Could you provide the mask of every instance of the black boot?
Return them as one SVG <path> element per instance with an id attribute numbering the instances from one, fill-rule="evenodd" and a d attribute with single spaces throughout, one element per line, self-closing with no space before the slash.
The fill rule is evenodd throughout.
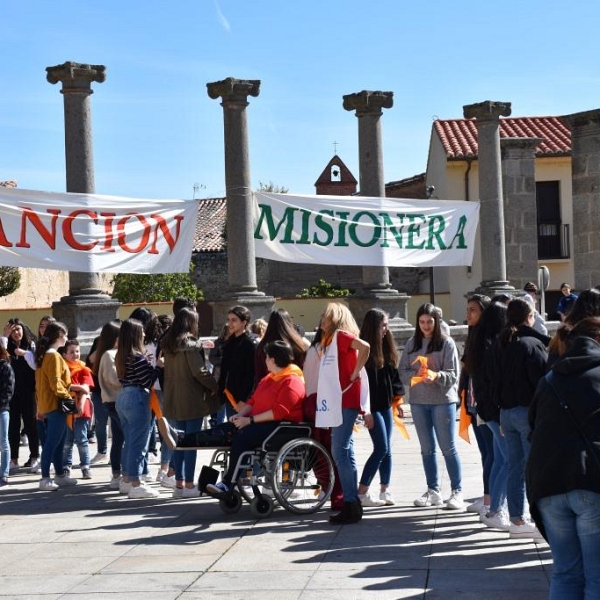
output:
<path id="1" fill-rule="evenodd" d="M 355 523 L 361 520 L 362 516 L 359 508 L 357 505 L 356 500 L 352 502 L 344 502 L 344 505 L 340 513 L 329 517 L 329 522 L 333 524 L 348 524 Z"/>
<path id="2" fill-rule="evenodd" d="M 357 509 L 359 513 L 361 520 L 363 516 L 363 507 L 361 502 L 360 499 L 357 498 L 355 502 L 357 506 Z"/>

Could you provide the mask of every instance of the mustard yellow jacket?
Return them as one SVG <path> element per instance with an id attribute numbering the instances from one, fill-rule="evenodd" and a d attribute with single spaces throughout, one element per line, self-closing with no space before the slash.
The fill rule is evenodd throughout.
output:
<path id="1" fill-rule="evenodd" d="M 66 363 L 60 354 L 51 348 L 44 356 L 41 366 L 36 369 L 36 391 L 37 407 L 38 413 L 44 414 L 58 410 L 58 398 L 71 399 L 69 388 L 71 384 L 71 378 L 69 369 Z"/>

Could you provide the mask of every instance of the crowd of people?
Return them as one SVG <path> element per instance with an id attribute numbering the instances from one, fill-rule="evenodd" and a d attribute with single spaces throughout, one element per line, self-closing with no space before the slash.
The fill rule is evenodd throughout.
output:
<path id="1" fill-rule="evenodd" d="M 73 472 L 73 446 L 77 446 L 82 479 L 91 478 L 90 464 L 109 459 L 113 476 L 108 487 L 135 499 L 158 497 L 148 465 L 157 428 L 162 442 L 157 483 L 173 489 L 174 498 L 197 498 L 196 449 L 207 425 L 231 445 L 229 467 L 220 482 L 207 484 L 205 492 L 221 499 L 231 494 L 237 480 L 236 458 L 265 439 L 281 421 L 313 421 L 313 434 L 330 452 L 335 465 L 335 484 L 330 498 L 334 525 L 360 522 L 365 507 L 395 505 L 391 487 L 394 423 L 403 416 L 402 399 L 407 396 L 421 451 L 425 492 L 413 501 L 416 507 L 440 507 L 479 513 L 482 524 L 509 533 L 510 538 L 547 539 L 554 557 L 552 592 L 557 597 L 584 597 L 578 592 L 600 593 L 600 290 L 590 289 L 575 295 L 565 282 L 559 312 L 563 322 L 553 337 L 548 336 L 531 285 L 521 297 L 472 295 L 467 298 L 467 337 L 461 357 L 438 308 L 428 302 L 417 309 L 414 333 L 400 352 L 389 329 L 388 316 L 378 308 L 367 311 L 360 328 L 345 304 L 333 302 L 326 307 L 311 343 L 283 309 L 273 311 L 267 320 L 252 321 L 250 312 L 243 305 L 230 308 L 222 333 L 214 343 L 199 340 L 198 316 L 193 303 L 181 298 L 174 302 L 173 318 L 137 308 L 128 319 L 105 324 L 85 363 L 81 360 L 79 342 L 68 339 L 67 327 L 48 316 L 41 320 L 37 337 L 18 319 L 9 319 L 0 342 L 0 486 L 8 485 L 10 474 L 20 468 L 42 473 L 38 488 L 49 491 L 78 484 Z M 471 425 L 481 456 L 481 497 L 466 507 L 462 491 L 462 467 L 456 441 L 464 422 Z M 359 419 L 368 427 L 373 449 L 359 474 L 354 452 L 354 430 Z M 441 492 L 437 449 L 441 452 L 451 487 Z M 99 453 L 90 460 L 88 433 L 94 421 Z M 27 435 L 30 458 L 19 466 L 21 431 Z M 370 490 L 375 476 L 379 475 L 379 493 Z M 113 440 L 108 455 L 108 422 Z"/>

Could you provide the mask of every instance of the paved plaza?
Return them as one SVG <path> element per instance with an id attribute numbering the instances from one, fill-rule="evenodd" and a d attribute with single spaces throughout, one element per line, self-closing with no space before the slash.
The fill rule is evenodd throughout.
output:
<path id="1" fill-rule="evenodd" d="M 21 474 L 11 477 L 11 485 L 0 493 L 0 599 L 109 598 L 183 600 L 223 598 L 253 600 L 395 599 L 404 598 L 480 600 L 511 599 L 541 600 L 547 598 L 551 568 L 550 551 L 544 542 L 508 540 L 508 534 L 486 529 L 472 513 L 413 507 L 412 501 L 425 490 L 418 443 L 411 420 L 407 419 L 410 441 L 395 436 L 392 490 L 399 505 L 393 507 L 365 509 L 364 521 L 356 525 L 330 526 L 328 509 L 309 516 L 294 516 L 278 508 L 267 520 L 254 519 L 247 504 L 235 516 L 224 515 L 213 498 L 173 499 L 170 490 L 161 487 L 161 497 L 153 500 L 130 500 L 107 488 L 111 470 L 105 465 L 93 467 L 93 480 L 79 482 L 76 487 L 55 492 L 37 491 L 38 476 Z M 477 449 L 460 440 L 465 498 L 475 498 L 481 491 Z M 365 429 L 356 435 L 359 468 L 364 464 L 371 441 Z M 199 452 L 198 468 L 209 461 L 208 451 Z M 444 497 L 449 492 L 447 476 L 443 478 Z M 21 463 L 26 457 L 26 448 L 21 448 Z"/>

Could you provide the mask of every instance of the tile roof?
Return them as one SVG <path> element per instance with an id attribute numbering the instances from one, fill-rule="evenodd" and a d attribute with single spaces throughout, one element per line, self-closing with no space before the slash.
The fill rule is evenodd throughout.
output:
<path id="1" fill-rule="evenodd" d="M 226 198 L 208 198 L 200 201 L 198 211 L 195 235 L 194 237 L 193 252 L 222 252 L 226 250 L 226 241 L 224 236 L 226 228 Z"/>
<path id="2" fill-rule="evenodd" d="M 569 128 L 557 117 L 522 117 L 518 118 L 500 118 L 500 137 L 532 137 L 545 139 L 536 148 L 536 156 L 565 156 L 571 154 L 571 134 Z M 448 159 L 461 159 L 469 157 L 476 157 L 478 152 L 477 133 L 474 119 L 453 119 L 449 120 L 436 120 L 433 125 L 442 143 Z"/>

